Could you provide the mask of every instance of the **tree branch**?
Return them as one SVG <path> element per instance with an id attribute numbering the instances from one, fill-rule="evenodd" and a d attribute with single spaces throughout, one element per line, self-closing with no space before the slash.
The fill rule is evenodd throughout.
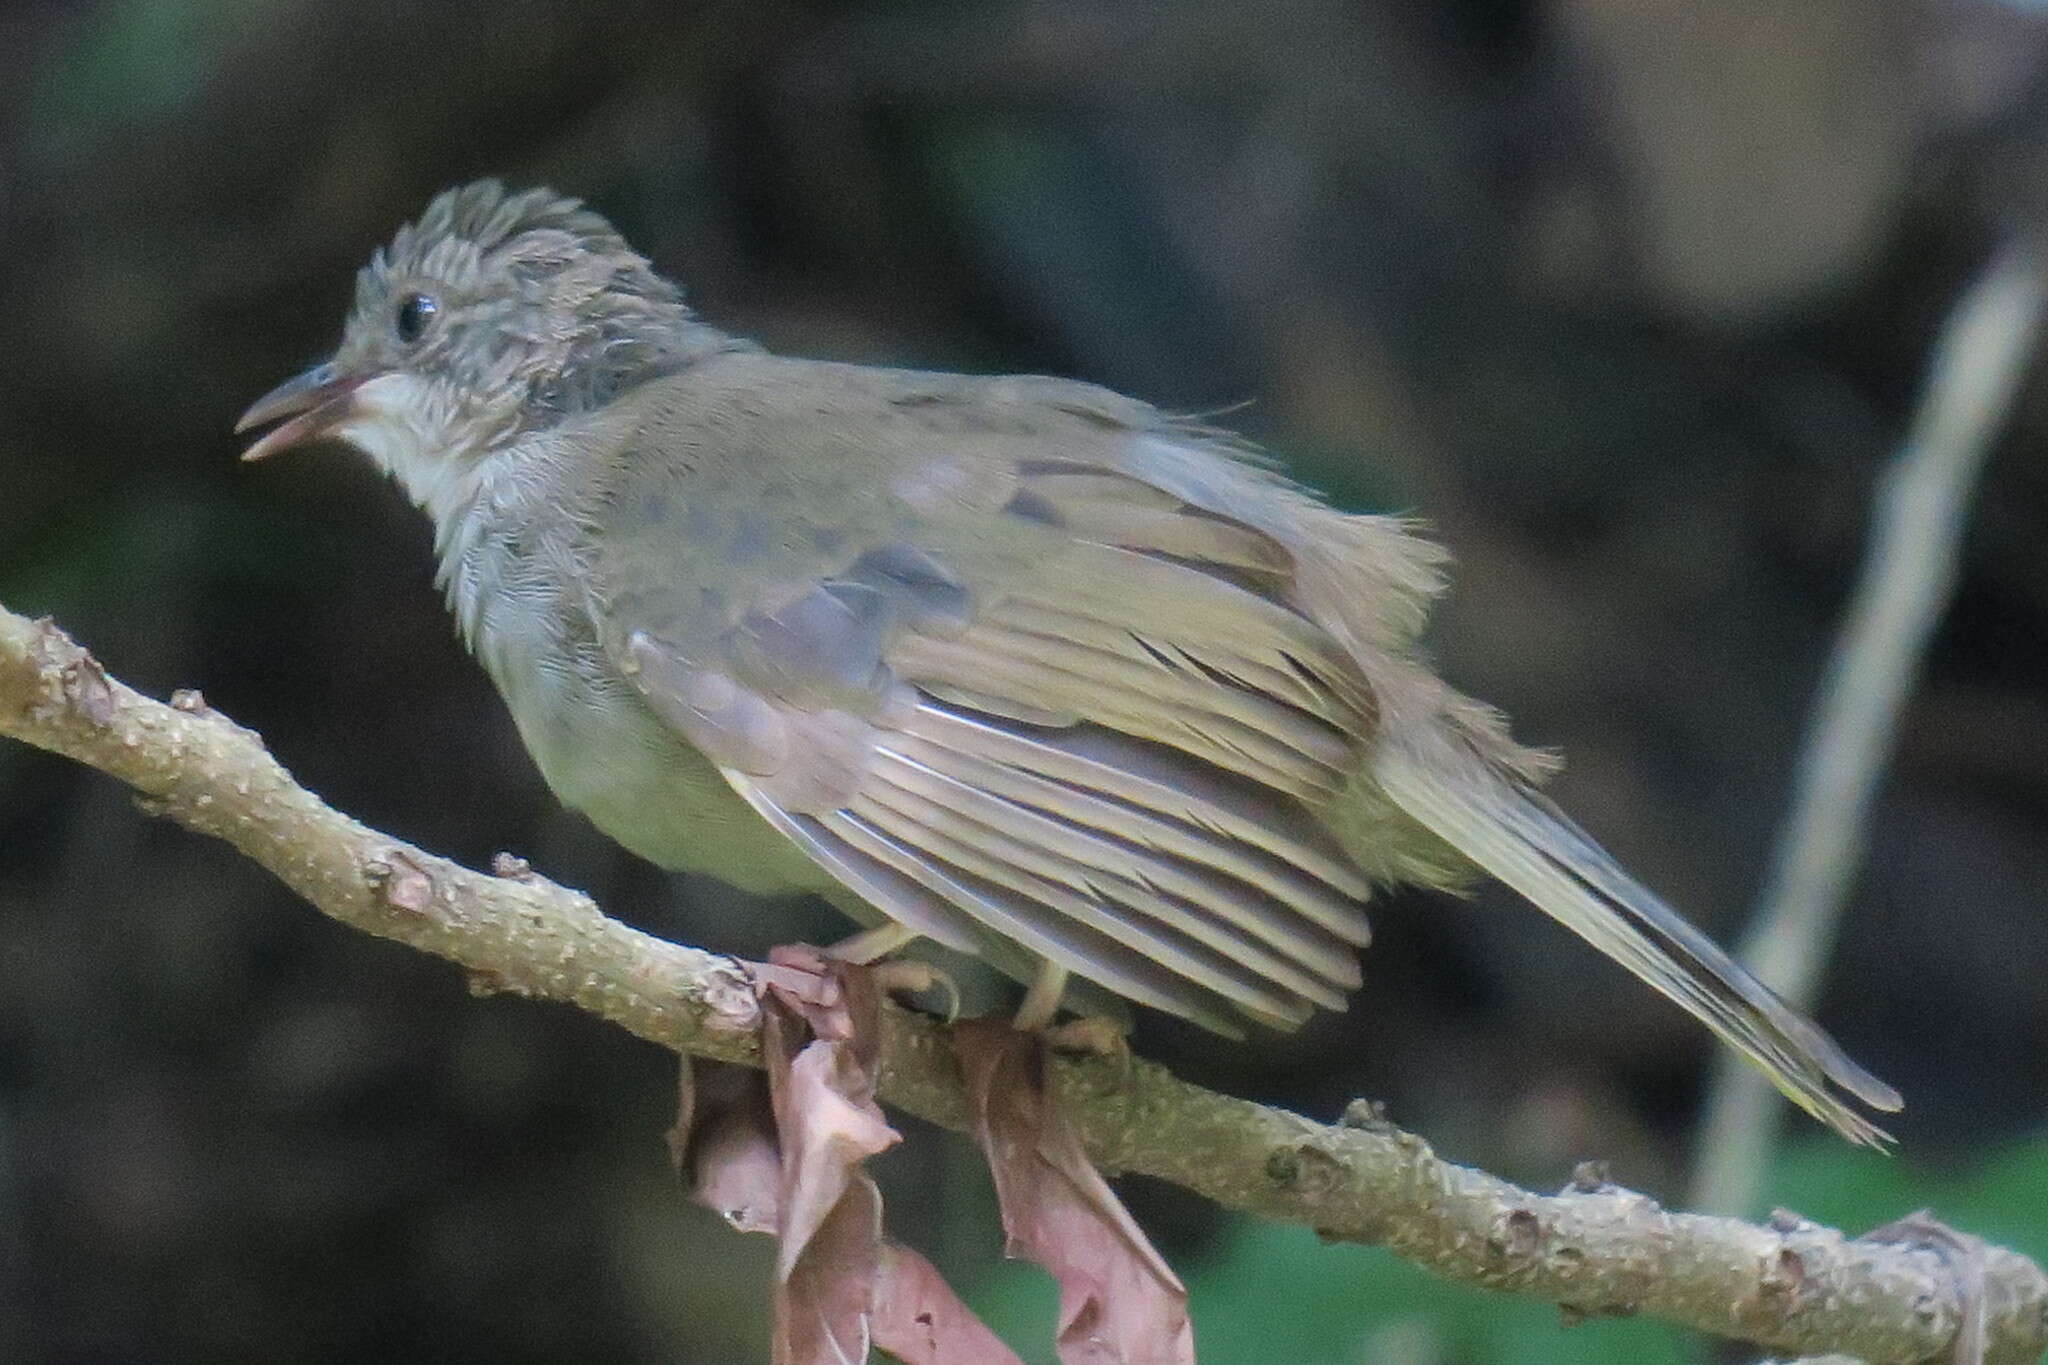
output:
<path id="1" fill-rule="evenodd" d="M 1961 1286 L 1980 1282 L 1992 1362 L 2034 1361 L 2048 1339 L 2048 1276 L 2024 1255 L 1988 1247 L 1965 1280 L 1937 1240 L 1860 1240 L 1785 1216 L 1769 1226 L 1670 1211 L 1585 1173 L 1560 1195 L 1544 1196 L 1436 1158 L 1427 1145 L 1358 1103 L 1337 1126 L 1200 1089 L 1143 1060 L 1056 1057 L 1049 1068 L 1054 1092 L 1100 1166 L 1161 1177 L 1236 1209 L 1311 1226 L 1330 1238 L 1380 1244 L 1454 1281 L 1545 1298 L 1580 1313 L 1639 1312 L 1794 1354 L 1849 1353 L 1872 1363 L 1922 1361 L 1944 1350 L 1976 1307 Z M 329 808 L 291 779 L 253 733 L 210 711 L 193 692 L 159 704 L 113 680 L 59 629 L 0 610 L 0 732 L 99 768 L 136 788 L 150 811 L 230 842 L 334 919 L 458 962 L 479 988 L 568 1002 L 671 1049 L 754 1064 L 758 1013 L 748 968 L 732 959 L 654 938 L 604 916 L 590 900 L 505 862 L 497 876 L 471 871 L 376 832 Z M 966 1126 L 962 1089 L 940 1025 L 894 1007 L 885 1011 L 880 1092 L 892 1105 L 947 1127 Z"/>

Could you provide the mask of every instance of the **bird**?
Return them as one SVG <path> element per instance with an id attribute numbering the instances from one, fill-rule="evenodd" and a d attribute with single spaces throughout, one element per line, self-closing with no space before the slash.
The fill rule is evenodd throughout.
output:
<path id="1" fill-rule="evenodd" d="M 1513 740 L 1501 713 L 1454 690 L 1422 660 L 1418 637 L 1446 579 L 1446 553 L 1405 518 L 1337 510 L 1240 437 L 1093 384 L 1058 377 L 937 373 L 781 356 L 705 322 L 605 218 L 574 197 L 487 180 L 444 191 L 364 265 L 333 357 L 258 398 L 235 430 L 272 427 L 243 452 L 249 461 L 319 441 L 355 446 L 432 520 L 440 589 L 552 792 L 629 850 L 665 868 L 708 873 L 747 892 L 822 894 L 864 926 L 834 950 L 848 962 L 874 962 L 921 939 L 981 958 L 1026 986 L 1017 1023 L 1040 1027 L 1088 987 L 1241 1039 L 1251 1026 L 1291 1031 L 1358 989 L 1370 898 L 1397 884 L 1458 890 L 1490 875 L 1691 1014 L 1803 1109 L 1854 1143 L 1890 1141 L 1864 1110 L 1897 1111 L 1901 1097 L 1625 870 L 1541 791 L 1553 761 Z"/>

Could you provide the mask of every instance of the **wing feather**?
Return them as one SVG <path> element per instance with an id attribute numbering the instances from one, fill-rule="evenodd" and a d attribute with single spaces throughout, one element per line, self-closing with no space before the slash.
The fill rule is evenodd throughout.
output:
<path id="1" fill-rule="evenodd" d="M 1190 1019 L 1226 1037 L 1243 1037 L 1243 1031 L 1228 1004 L 1192 981 L 1065 916 L 1054 907 L 953 869 L 921 847 L 904 843 L 850 810 L 837 810 L 820 818 L 823 825 L 848 843 L 965 910 L 994 931 L 1040 958 L 1059 964 L 1133 1001 Z"/>
<path id="2" fill-rule="evenodd" d="M 1306 1000 L 1274 987 L 1238 962 L 1210 950 L 1177 931 L 1116 913 L 1099 893 L 1081 894 L 1030 870 L 1000 841 L 971 841 L 941 830 L 916 801 L 882 783 L 855 797 L 847 812 L 934 860 L 986 884 L 1003 888 L 1031 904 L 1055 911 L 1064 920 L 1114 942 L 1227 1001 L 1249 1017 L 1273 1027 L 1291 1029 L 1304 1022 L 1313 1009 Z M 1075 969 L 1092 975 L 1085 965 Z"/>
<path id="3" fill-rule="evenodd" d="M 1163 673 L 1150 692 L 1120 673 L 1121 662 L 1101 652 L 1049 647 L 1035 655 L 1002 632 L 977 630 L 955 641 L 916 636 L 903 642 L 894 658 L 907 680 L 995 691 L 1050 710 L 1071 712 L 1108 727 L 1168 745 L 1297 798 L 1326 799 L 1342 789 L 1346 777 L 1333 766 L 1346 751 L 1337 743 L 1329 765 L 1308 758 L 1294 745 L 1231 712 L 1240 710 L 1239 702 L 1220 702 L 1206 711 L 1178 700 L 1179 689 Z"/>
<path id="4" fill-rule="evenodd" d="M 1170 647 L 1174 657 L 1228 684 L 1251 690 L 1347 731 L 1363 733 L 1371 719 L 1282 646 L 1274 648 L 1266 658 L 1255 658 L 1202 641 L 1176 640 Z M 1067 641 L 1138 661 L 1157 662 L 1154 646 L 1147 646 L 1129 624 L 1109 621 L 1083 611 L 1055 608 L 1019 598 L 1009 598 L 990 607 L 988 619 L 1013 631 Z"/>
<path id="5" fill-rule="evenodd" d="M 1319 894 L 1287 873 L 1298 873 L 1318 883 L 1330 911 L 1310 916 L 1361 947 L 1369 940 L 1358 904 L 1370 897 L 1372 887 L 1324 828 L 1297 804 L 1276 800 L 1269 790 L 1188 759 L 1185 755 L 1097 727 L 1023 731 L 927 702 L 903 723 L 906 734 L 960 756 L 999 766 L 1032 785 L 1029 799 L 1084 822 L 1097 823 L 1137 840 L 1175 839 L 1181 831 L 1197 841 L 1201 858 L 1290 902 Z"/>
<path id="6" fill-rule="evenodd" d="M 1001 855 L 1009 863 L 1115 908 L 1119 906 L 1225 954 L 1233 954 L 1258 976 L 1337 1011 L 1345 1007 L 1338 986 L 1356 971 L 1326 964 L 1337 981 L 1324 980 L 1302 960 L 1277 951 L 1260 936 L 1249 936 L 1232 911 L 1231 899 L 1246 892 L 1170 858 L 1052 818 L 885 748 L 876 769 L 883 783 L 915 801 L 919 818 L 939 831 Z"/>

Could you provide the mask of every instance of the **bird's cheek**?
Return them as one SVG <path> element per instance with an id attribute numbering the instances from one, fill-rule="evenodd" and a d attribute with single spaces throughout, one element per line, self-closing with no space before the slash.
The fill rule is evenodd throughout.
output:
<path id="1" fill-rule="evenodd" d="M 405 373 L 390 373 L 368 381 L 356 393 L 347 418 L 332 433 L 361 451 L 381 470 L 395 477 L 419 505 L 426 506 L 435 501 L 448 470 L 467 464 L 462 458 L 468 444 L 450 406 L 440 401 L 432 387 Z"/>

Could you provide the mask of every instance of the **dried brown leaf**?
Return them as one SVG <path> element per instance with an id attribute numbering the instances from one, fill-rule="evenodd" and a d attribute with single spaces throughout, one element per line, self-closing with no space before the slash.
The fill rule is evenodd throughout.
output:
<path id="1" fill-rule="evenodd" d="M 712 1064 L 696 1079 L 693 1123 L 682 1145 L 688 1170 L 692 1173 L 692 1200 L 716 1212 L 738 1231 L 774 1234 L 778 1230 L 782 1183 L 782 1167 L 766 1080 L 758 1072 Z"/>
<path id="2" fill-rule="evenodd" d="M 771 1005 L 764 1021 L 763 1046 L 783 1166 L 778 1275 L 786 1280 L 806 1245 L 849 1189 L 861 1161 L 900 1141 L 875 1102 L 872 1063 L 878 1026 L 877 1001 L 863 974 L 828 965 L 822 976 L 833 988 L 789 996 L 771 983 Z M 805 1025 L 816 1037 L 792 1053 L 792 1040 Z"/>
<path id="3" fill-rule="evenodd" d="M 685 1145 L 695 1178 L 692 1196 L 740 1230 L 778 1236 L 772 1359 L 775 1365 L 858 1365 L 868 1359 L 881 1250 L 879 1193 L 859 1168 L 861 1160 L 898 1140 L 872 1100 L 872 1080 L 860 1070 L 847 1041 L 803 1040 L 806 1024 L 774 994 L 765 992 L 762 1046 L 766 1075 L 711 1067 L 695 1086 L 693 1128 Z"/>
<path id="4" fill-rule="evenodd" d="M 1061 1290 L 1057 1345 L 1062 1365 L 1194 1365 L 1195 1353 L 1184 1288 L 1088 1160 L 1074 1132 L 1049 1101 L 1041 1081 L 1039 1041 L 999 1021 L 979 1020 L 956 1025 L 953 1035 L 976 1126 L 996 1186 L 1011 1255 L 1032 1259 L 1052 1273 Z"/>
<path id="5" fill-rule="evenodd" d="M 687 1053 L 680 1053 L 678 1059 L 676 1117 L 671 1127 L 664 1135 L 672 1169 L 679 1179 L 688 1179 L 690 1175 L 689 1157 L 693 1134 L 696 1128 L 697 1085 L 696 1080 L 697 1059 Z"/>
<path id="6" fill-rule="evenodd" d="M 862 1161 L 900 1140 L 872 1098 L 872 1078 L 854 1064 L 848 1044 L 813 1040 L 783 1067 L 770 1066 L 770 1084 L 782 1157 L 782 1195 L 778 1273 L 787 1279 L 812 1238 L 850 1188 Z"/>
<path id="7" fill-rule="evenodd" d="M 694 1175 L 693 1198 L 717 1211 L 741 1231 L 772 1232 L 779 1237 L 772 1358 L 776 1365 L 857 1365 L 877 1344 L 909 1365 L 1020 1365 L 1018 1359 L 958 1300 L 927 1260 L 882 1238 L 880 1195 L 860 1164 L 900 1140 L 875 1102 L 873 1069 L 878 1047 L 878 997 L 867 973 L 842 967 L 807 949 L 777 950 L 769 964 L 753 968 L 762 1003 L 763 1077 L 735 1068 L 705 1067 L 679 1098 L 679 1145 Z"/>
<path id="8" fill-rule="evenodd" d="M 874 1344 L 908 1365 L 1023 1365 L 1018 1358 L 960 1301 L 929 1261 L 910 1249 L 886 1240 L 882 1245 L 872 1316 Z"/>
<path id="9" fill-rule="evenodd" d="M 775 1365 L 860 1365 L 868 1360 L 872 1336 L 872 1316 L 881 1256 L 881 1199 L 871 1180 L 858 1173 L 846 1182 L 841 1194 L 807 1236 L 801 1250 L 779 1277 L 776 1295 L 772 1359 Z M 785 1230 L 782 1243 L 785 1261 L 792 1240 Z"/>

